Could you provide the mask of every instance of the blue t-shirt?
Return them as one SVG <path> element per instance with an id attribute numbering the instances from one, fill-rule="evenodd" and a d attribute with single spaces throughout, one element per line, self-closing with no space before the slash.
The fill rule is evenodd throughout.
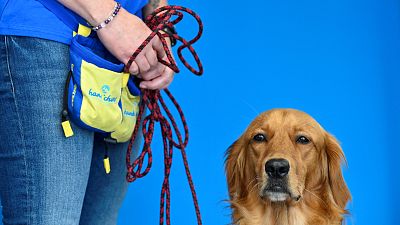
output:
<path id="1" fill-rule="evenodd" d="M 54 14 L 39 2 L 36 0 L 0 0 L 0 35 L 9 35 L 26 36 L 42 38 L 69 44 L 72 37 L 72 30 L 66 25 Z M 147 5 L 147 0 L 119 0 L 123 8 L 124 8 L 131 13 L 141 16 L 141 10 L 146 3 Z M 77 18 L 78 20 L 82 20 L 82 18 Z"/>

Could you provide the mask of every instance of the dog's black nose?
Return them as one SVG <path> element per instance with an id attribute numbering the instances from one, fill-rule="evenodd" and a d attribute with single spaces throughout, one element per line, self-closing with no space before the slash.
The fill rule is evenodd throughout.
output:
<path id="1" fill-rule="evenodd" d="M 269 159 L 265 165 L 265 170 L 267 174 L 270 178 L 279 178 L 277 179 L 283 178 L 288 174 L 290 167 L 289 162 L 285 159 L 271 159 L 270 161 Z"/>

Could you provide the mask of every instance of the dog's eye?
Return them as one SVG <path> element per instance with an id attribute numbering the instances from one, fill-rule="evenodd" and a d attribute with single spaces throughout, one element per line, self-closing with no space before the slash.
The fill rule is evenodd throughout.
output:
<path id="1" fill-rule="evenodd" d="M 253 140 L 257 142 L 261 142 L 266 140 L 266 137 L 262 134 L 256 134 L 253 138 Z"/>
<path id="2" fill-rule="evenodd" d="M 299 136 L 296 141 L 297 143 L 304 144 L 304 145 L 310 143 L 310 141 L 307 137 L 303 136 Z"/>

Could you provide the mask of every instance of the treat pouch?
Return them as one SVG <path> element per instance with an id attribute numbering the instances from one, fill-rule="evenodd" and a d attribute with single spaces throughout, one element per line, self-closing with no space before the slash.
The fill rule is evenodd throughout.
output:
<path id="1" fill-rule="evenodd" d="M 136 122 L 138 110 L 138 105 L 140 101 L 140 92 L 133 80 L 128 73 L 123 72 L 124 65 L 104 58 L 101 54 L 96 54 L 96 52 L 104 52 L 102 46 L 97 39 L 90 36 L 86 37 L 78 33 L 73 37 L 70 48 L 70 57 L 71 71 L 67 79 L 65 100 L 68 101 L 63 105 L 67 106 L 69 118 L 77 125 L 83 128 L 96 132 L 101 133 L 106 137 L 113 139 L 116 142 L 125 142 L 129 140 L 134 128 Z"/>

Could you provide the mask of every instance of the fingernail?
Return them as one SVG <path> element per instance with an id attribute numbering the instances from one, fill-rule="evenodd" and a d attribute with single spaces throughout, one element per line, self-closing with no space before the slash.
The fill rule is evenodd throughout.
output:
<path id="1" fill-rule="evenodd" d="M 147 88 L 147 86 L 141 83 L 140 84 L 140 88 L 145 88 L 143 89 Z"/>

